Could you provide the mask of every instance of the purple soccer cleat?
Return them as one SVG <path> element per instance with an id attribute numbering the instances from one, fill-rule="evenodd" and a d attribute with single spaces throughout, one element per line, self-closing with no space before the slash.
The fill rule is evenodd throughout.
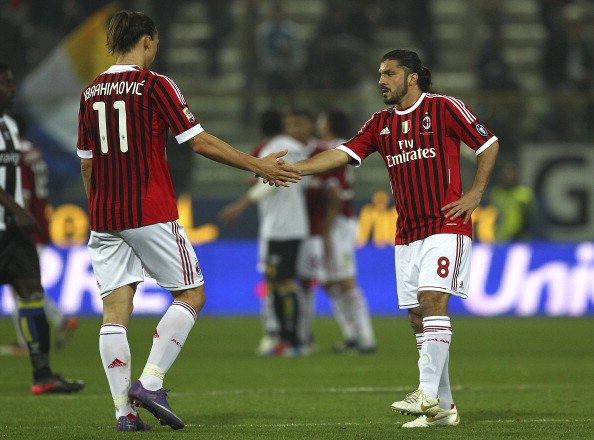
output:
<path id="1" fill-rule="evenodd" d="M 151 391 L 144 388 L 141 382 L 138 379 L 132 386 L 128 393 L 130 400 L 135 406 L 145 408 L 157 418 L 162 425 L 167 425 L 176 430 L 184 428 L 184 422 L 177 416 L 173 413 L 167 401 L 167 392 L 162 388 L 155 391 Z"/>
<path id="2" fill-rule="evenodd" d="M 117 423 L 117 432 L 143 431 L 148 431 L 152 428 L 148 424 L 141 420 L 139 414 L 135 415 L 131 413 L 126 416 L 122 416 L 118 418 Z"/>

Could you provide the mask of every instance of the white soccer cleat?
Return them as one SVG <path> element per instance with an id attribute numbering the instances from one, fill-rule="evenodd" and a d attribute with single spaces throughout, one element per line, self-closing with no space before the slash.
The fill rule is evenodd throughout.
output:
<path id="1" fill-rule="evenodd" d="M 419 389 L 411 393 L 410 393 L 401 401 L 394 402 L 391 406 L 392 410 L 403 414 L 416 416 L 425 415 L 431 417 L 435 416 L 439 411 L 439 399 L 431 397 L 422 390 Z"/>
<path id="2" fill-rule="evenodd" d="M 456 407 L 452 409 L 448 410 L 440 408 L 438 413 L 434 417 L 421 416 L 414 420 L 403 424 L 401 428 L 421 428 L 437 426 L 457 426 L 461 420 Z"/>
<path id="3" fill-rule="evenodd" d="M 256 350 L 256 354 L 260 356 L 266 356 L 279 344 L 279 340 L 278 336 L 264 335 L 261 339 L 259 345 Z"/>

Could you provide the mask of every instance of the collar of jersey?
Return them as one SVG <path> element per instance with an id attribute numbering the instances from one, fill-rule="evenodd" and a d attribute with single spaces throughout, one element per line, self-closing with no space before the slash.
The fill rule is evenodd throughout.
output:
<path id="1" fill-rule="evenodd" d="M 108 68 L 105 73 L 117 73 L 124 72 L 128 71 L 141 70 L 139 66 L 135 65 L 122 64 L 120 65 L 113 65 Z"/>
<path id="2" fill-rule="evenodd" d="M 401 111 L 396 109 L 394 106 L 394 110 L 396 114 L 401 115 L 407 114 L 410 113 L 416 109 L 420 104 L 425 97 L 427 93 L 422 93 L 421 95 L 416 102 L 416 103 L 407 109 Z"/>

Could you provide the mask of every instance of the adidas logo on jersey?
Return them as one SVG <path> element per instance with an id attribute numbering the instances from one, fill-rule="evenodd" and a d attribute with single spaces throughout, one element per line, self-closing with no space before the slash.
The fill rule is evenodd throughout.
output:
<path id="1" fill-rule="evenodd" d="M 108 367 L 108 369 L 119 367 L 123 367 L 127 365 L 123 362 L 117 358 L 115 359 L 114 359 Z"/>
<path id="2" fill-rule="evenodd" d="M 385 128 L 381 130 L 380 135 L 389 135 L 391 133 L 388 127 L 385 127 Z"/>

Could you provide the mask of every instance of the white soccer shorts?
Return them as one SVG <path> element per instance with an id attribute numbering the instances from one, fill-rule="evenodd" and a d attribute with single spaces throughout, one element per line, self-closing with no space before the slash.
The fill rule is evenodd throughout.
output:
<path id="1" fill-rule="evenodd" d="M 176 221 L 171 221 L 118 231 L 91 231 L 88 247 L 94 271 L 102 299 L 115 289 L 128 284 L 142 282 L 144 278 L 144 273 L 155 279 L 160 286 L 171 291 L 183 290 L 203 285 L 204 281 L 196 254 L 181 225 Z"/>
<path id="2" fill-rule="evenodd" d="M 356 248 L 356 235 L 357 223 L 355 219 L 342 216 L 338 216 L 335 221 L 330 234 L 330 247 L 326 253 L 322 237 L 317 235 L 309 238 L 305 241 L 299 256 L 298 267 L 298 272 L 301 278 L 313 278 L 322 284 L 336 282 L 355 277 L 356 273 L 356 262 L 355 258 Z"/>
<path id="3" fill-rule="evenodd" d="M 418 297 L 418 291 L 436 291 L 467 298 L 470 273 L 471 255 L 471 239 L 467 236 L 455 234 L 438 234 L 404 245 L 395 245 L 395 254 L 396 278 L 399 309 L 409 309 L 419 306 Z"/>

